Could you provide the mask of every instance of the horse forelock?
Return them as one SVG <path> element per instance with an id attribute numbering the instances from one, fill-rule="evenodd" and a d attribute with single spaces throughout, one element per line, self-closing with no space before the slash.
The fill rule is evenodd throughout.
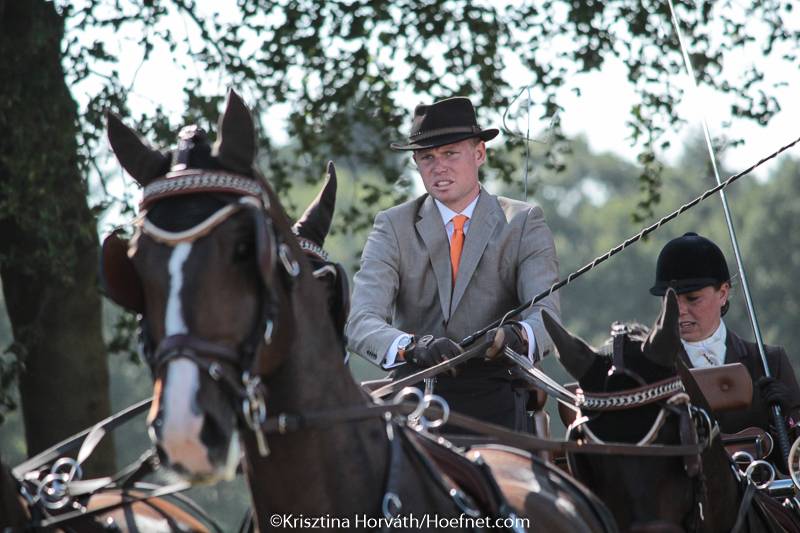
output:
<path id="1" fill-rule="evenodd" d="M 235 200 L 235 196 L 227 194 L 192 193 L 173 196 L 161 199 L 148 209 L 146 216 L 150 222 L 162 229 L 173 232 L 183 231 L 199 224 L 221 208 Z"/>
<path id="2" fill-rule="evenodd" d="M 643 348 L 650 333 L 650 328 L 638 322 L 631 322 L 624 324 L 625 329 L 623 345 L 623 357 L 625 369 L 634 373 L 643 378 L 646 383 L 654 382 L 676 374 L 674 369 L 664 367 L 653 362 L 644 355 Z M 602 367 L 593 366 L 581 382 L 582 386 L 586 385 L 591 390 L 597 392 L 613 392 L 619 388 L 608 390 L 604 389 L 607 374 L 602 374 Z M 614 340 L 613 336 L 605 340 L 599 351 L 604 356 L 603 361 L 607 372 L 609 370 L 612 360 Z M 639 385 L 631 385 L 632 388 Z"/>

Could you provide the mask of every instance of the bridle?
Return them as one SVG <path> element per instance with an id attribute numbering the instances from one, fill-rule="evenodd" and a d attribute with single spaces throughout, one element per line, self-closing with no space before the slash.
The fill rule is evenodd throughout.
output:
<path id="1" fill-rule="evenodd" d="M 242 212 L 250 212 L 255 225 L 256 243 L 256 257 L 262 279 L 259 301 L 259 311 L 250 331 L 236 348 L 207 340 L 192 334 L 180 334 L 165 336 L 156 347 L 148 330 L 146 320 L 142 320 L 141 347 L 142 356 L 155 378 L 169 362 L 177 358 L 187 358 L 222 387 L 234 404 L 240 405 L 242 409 L 234 409 L 240 420 L 255 431 L 260 454 L 264 456 L 270 452 L 259 429 L 266 419 L 266 386 L 262 383 L 261 368 L 266 351 L 277 354 L 286 353 L 285 341 L 276 342 L 279 321 L 283 339 L 288 338 L 289 320 L 282 320 L 282 311 L 287 314 L 292 301 L 287 296 L 300 272 L 300 266 L 287 242 L 273 227 L 270 197 L 266 188 L 259 180 L 220 171 L 192 170 L 170 173 L 153 181 L 144 188 L 139 217 L 136 222 L 136 234 L 131 242 L 133 248 L 143 234 L 162 244 L 173 247 L 183 243 L 192 243 L 208 235 L 221 224 L 236 214 Z M 216 194 L 223 193 L 233 198 L 197 225 L 175 233 L 159 227 L 147 218 L 148 209 L 159 200 L 180 195 L 199 193 Z"/>

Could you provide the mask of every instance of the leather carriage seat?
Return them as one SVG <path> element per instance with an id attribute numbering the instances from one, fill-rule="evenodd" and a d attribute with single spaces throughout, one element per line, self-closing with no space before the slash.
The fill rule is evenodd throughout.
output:
<path id="1" fill-rule="evenodd" d="M 753 394 L 753 385 L 751 377 L 746 367 L 740 363 L 735 363 L 705 368 L 691 368 L 691 373 L 707 400 L 713 412 L 717 413 L 722 412 L 748 409 L 751 405 Z"/>
<path id="2" fill-rule="evenodd" d="M 745 410 L 751 406 L 753 394 L 753 383 L 749 372 L 745 366 L 740 363 L 734 363 L 714 367 L 690 369 L 691 373 L 707 400 L 713 413 L 717 413 L 730 411 Z M 774 444 L 771 436 L 761 428 L 751 427 L 734 434 L 721 434 L 721 440 L 730 457 L 740 451 L 746 452 L 755 459 L 765 459 L 771 452 Z"/>

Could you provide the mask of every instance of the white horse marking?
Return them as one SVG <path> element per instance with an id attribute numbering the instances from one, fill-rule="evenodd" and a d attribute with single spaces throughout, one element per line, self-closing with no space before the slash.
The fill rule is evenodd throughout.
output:
<path id="1" fill-rule="evenodd" d="M 177 358 L 169 363 L 163 395 L 163 425 L 161 446 L 170 458 L 180 457 L 179 463 L 193 474 L 210 475 L 214 469 L 209 460 L 207 447 L 202 443 L 200 436 L 204 420 L 203 416 L 198 414 L 195 399 L 199 386 L 199 373 L 197 365 L 185 358 Z"/>
<path id="2" fill-rule="evenodd" d="M 192 247 L 192 243 L 179 243 L 175 247 L 170 257 L 168 265 L 168 269 L 170 277 L 169 295 L 166 308 L 165 325 L 165 332 L 166 336 L 188 333 L 188 329 L 184 320 L 181 299 L 181 293 L 183 282 L 183 266 L 188 258 Z"/>
<path id="3" fill-rule="evenodd" d="M 198 414 L 195 398 L 199 388 L 199 371 L 194 362 L 184 358 L 178 358 L 168 363 L 164 389 L 162 394 L 163 416 L 163 426 L 161 448 L 171 457 L 181 457 L 180 463 L 191 472 L 198 474 L 210 474 L 213 469 L 208 457 L 208 451 L 201 441 L 200 434 L 203 424 L 203 416 Z M 168 263 L 169 280 L 169 292 L 165 316 L 165 336 L 189 333 L 183 313 L 181 294 L 183 287 L 183 268 L 190 254 L 192 247 L 192 243 L 180 243 L 175 246 Z"/>

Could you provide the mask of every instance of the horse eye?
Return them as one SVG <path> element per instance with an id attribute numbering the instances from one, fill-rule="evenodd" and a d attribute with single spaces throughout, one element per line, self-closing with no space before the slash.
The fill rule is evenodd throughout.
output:
<path id="1" fill-rule="evenodd" d="M 251 259 L 254 255 L 254 243 L 250 240 L 243 240 L 236 243 L 233 253 L 233 258 L 234 262 L 243 262 Z"/>

